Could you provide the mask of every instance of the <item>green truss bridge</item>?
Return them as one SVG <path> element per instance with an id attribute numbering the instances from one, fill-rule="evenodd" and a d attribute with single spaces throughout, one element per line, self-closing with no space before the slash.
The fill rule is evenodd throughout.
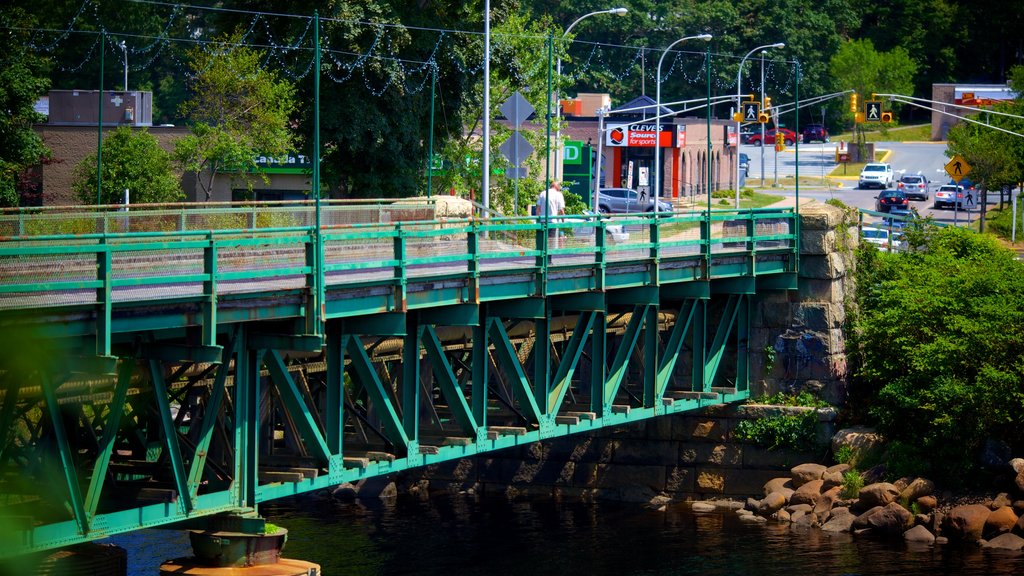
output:
<path id="1" fill-rule="evenodd" d="M 75 544 L 147 527 L 188 526 L 255 515 L 261 502 L 530 442 L 682 412 L 748 397 L 747 341 L 754 300 L 763 291 L 796 289 L 800 216 L 792 209 L 720 210 L 606 218 L 568 217 L 558 223 L 530 218 L 438 218 L 430 201 L 366 204 L 326 203 L 321 212 L 309 204 L 166 207 L 152 210 L 14 212 L 0 216 L 0 556 L 12 556 Z"/>

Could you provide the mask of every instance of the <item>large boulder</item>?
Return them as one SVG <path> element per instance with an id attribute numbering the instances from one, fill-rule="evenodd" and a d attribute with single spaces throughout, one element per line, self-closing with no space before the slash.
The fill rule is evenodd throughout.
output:
<path id="1" fill-rule="evenodd" d="M 760 501 L 754 511 L 757 514 L 764 516 L 769 516 L 781 509 L 786 505 L 787 501 L 786 496 L 780 492 L 773 492 Z"/>
<path id="2" fill-rule="evenodd" d="M 883 510 L 884 506 L 875 506 L 855 518 L 852 523 L 850 528 L 854 531 L 867 529 L 871 527 L 868 522 L 871 516 Z"/>
<path id="3" fill-rule="evenodd" d="M 828 489 L 821 494 L 816 503 L 812 512 L 821 520 L 826 518 L 839 498 L 840 493 L 842 489 L 839 485 Z"/>
<path id="4" fill-rule="evenodd" d="M 836 508 L 831 511 L 831 514 L 827 521 L 822 525 L 821 530 L 828 532 L 849 532 L 852 524 L 857 517 L 847 508 Z"/>
<path id="5" fill-rule="evenodd" d="M 827 468 L 823 475 L 824 485 L 825 489 L 843 484 L 843 475 L 851 469 L 850 464 L 837 464 L 828 468 Z"/>
<path id="6" fill-rule="evenodd" d="M 907 502 L 912 502 L 916 500 L 920 497 L 933 494 L 934 490 L 934 484 L 929 480 L 921 478 L 917 478 L 912 481 L 900 492 L 899 497 L 900 501 Z"/>
<path id="7" fill-rule="evenodd" d="M 879 482 L 861 488 L 858 495 L 858 506 L 863 509 L 869 509 L 878 506 L 885 506 L 898 498 L 900 493 L 896 486 L 890 483 L 883 482 Z"/>
<path id="8" fill-rule="evenodd" d="M 923 496 L 916 499 L 915 502 L 922 513 L 927 514 L 933 511 L 937 505 L 937 500 L 935 496 L 931 495 Z"/>
<path id="9" fill-rule="evenodd" d="M 1016 473 L 1024 472 L 1024 458 L 1014 458 L 1010 460 L 1009 464 L 1012 469 Z"/>
<path id="10" fill-rule="evenodd" d="M 1011 507 L 1007 506 L 1003 506 L 991 512 L 986 520 L 984 530 L 984 535 L 989 538 L 1012 531 L 1016 525 L 1019 519 Z"/>
<path id="11" fill-rule="evenodd" d="M 789 498 L 796 488 L 793 484 L 792 479 L 788 477 L 780 477 L 768 481 L 763 488 L 763 493 L 765 497 L 774 492 L 781 492 L 785 494 L 787 499 Z"/>
<path id="12" fill-rule="evenodd" d="M 1019 493 L 1024 494 L 1024 470 L 1017 473 L 1014 483 L 1016 488 Z"/>
<path id="13" fill-rule="evenodd" d="M 1015 551 L 1021 551 L 1024 547 L 1024 539 L 1014 534 L 1003 534 L 984 543 L 982 547 L 992 549 Z"/>
<path id="14" fill-rule="evenodd" d="M 867 524 L 875 533 L 887 536 L 898 536 L 904 532 L 913 525 L 913 515 L 907 510 L 901 506 L 896 502 L 891 502 L 867 519 Z"/>
<path id="15" fill-rule="evenodd" d="M 883 437 L 873 428 L 858 426 L 839 430 L 832 438 L 831 445 L 833 453 L 838 452 L 842 447 L 847 446 L 857 452 L 861 460 L 870 453 L 879 453 L 883 448 Z"/>
<path id="16" fill-rule="evenodd" d="M 793 494 L 790 498 L 790 504 L 808 504 L 813 508 L 817 502 L 821 494 L 821 490 L 823 485 L 823 480 L 817 479 L 806 483 L 800 486 Z"/>
<path id="17" fill-rule="evenodd" d="M 935 537 L 924 525 L 917 525 L 903 533 L 903 537 L 907 542 L 911 542 L 931 544 L 935 542 Z"/>
<path id="18" fill-rule="evenodd" d="M 986 522 L 991 511 L 988 507 L 980 504 L 956 506 L 943 518 L 942 529 L 943 535 L 952 540 L 960 540 L 975 542 L 982 538 Z"/>
<path id="19" fill-rule="evenodd" d="M 797 466 L 791 469 L 791 475 L 793 482 L 793 486 L 797 488 L 809 482 L 821 479 L 827 467 L 819 464 L 811 463 L 805 463 Z"/>

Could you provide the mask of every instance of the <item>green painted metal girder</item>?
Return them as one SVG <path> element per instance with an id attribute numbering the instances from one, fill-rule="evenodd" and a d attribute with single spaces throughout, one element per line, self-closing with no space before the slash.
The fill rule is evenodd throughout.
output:
<path id="1" fill-rule="evenodd" d="M 400 312 L 389 312 L 349 318 L 340 319 L 340 328 L 344 333 L 383 336 L 402 336 L 406 334 L 407 314 Z"/>
<path id="2" fill-rule="evenodd" d="M 697 298 L 700 299 L 707 299 L 711 297 L 711 283 L 706 281 L 693 282 L 674 284 L 665 284 L 661 286 L 661 295 L 664 300 L 684 300 Z"/>
<path id="3" fill-rule="evenodd" d="M 488 302 L 485 306 L 485 312 L 487 316 L 506 318 L 528 318 L 533 319 L 545 317 L 548 312 L 546 300 L 544 298 L 532 297 L 526 297 L 507 301 Z"/>
<path id="4" fill-rule="evenodd" d="M 344 396 L 345 350 L 347 346 L 347 338 L 344 334 L 341 321 L 328 321 L 325 326 L 327 371 L 326 382 L 326 405 L 324 409 L 326 416 L 326 439 L 330 453 L 336 455 L 342 455 L 343 451 L 344 419 Z M 331 473 L 332 477 L 336 471 L 332 469 Z"/>
<path id="5" fill-rule="evenodd" d="M 713 382 L 725 352 L 726 340 L 734 328 L 740 301 L 743 297 L 738 295 L 729 295 L 728 299 L 713 340 L 708 350 L 705 362 L 705 390 Z"/>
<path id="6" fill-rule="evenodd" d="M 451 367 L 444 355 L 444 351 L 436 332 L 432 326 L 424 326 L 423 336 L 421 340 L 428 357 L 434 370 L 434 375 L 456 421 L 468 436 L 476 437 L 478 426 Z"/>
<path id="7" fill-rule="evenodd" d="M 693 356 L 691 364 L 692 368 L 691 385 L 694 391 L 707 391 L 710 387 L 710 382 L 707 377 L 707 356 L 706 341 L 708 300 L 699 299 L 694 302 L 693 321 L 693 328 L 689 331 L 690 337 L 690 349 Z"/>
<path id="8" fill-rule="evenodd" d="M 373 367 L 361 339 L 356 335 L 348 335 L 347 342 L 347 349 L 351 359 L 351 365 L 378 412 L 383 424 L 385 433 L 392 444 L 404 450 L 408 448 L 409 440 L 403 427 L 388 389 L 382 383 Z"/>
<path id="9" fill-rule="evenodd" d="M 475 304 L 460 304 L 455 305 L 417 310 L 416 313 L 420 324 L 452 326 L 471 326 L 480 324 L 479 307 Z"/>
<path id="10" fill-rule="evenodd" d="M 50 420 L 54 435 L 57 440 L 59 456 L 62 466 L 65 485 L 72 514 L 79 534 L 88 534 L 90 527 L 89 519 L 86 513 L 74 460 L 64 425 L 64 420 L 56 396 L 56 389 L 48 374 L 40 370 L 39 375 Z"/>
<path id="11" fill-rule="evenodd" d="M 644 286 L 635 288 L 611 290 L 607 293 L 608 306 L 619 306 L 623 305 L 628 306 L 650 306 L 657 305 L 660 301 L 660 289 L 656 286 Z"/>
<path id="12" fill-rule="evenodd" d="M 319 462 L 323 467 L 327 467 L 331 454 L 325 440 L 316 426 L 310 409 L 277 350 L 267 350 L 263 356 L 264 362 L 281 398 L 285 404 L 304 442 L 305 446 Z"/>
<path id="13" fill-rule="evenodd" d="M 679 358 L 686 336 L 689 332 L 694 321 L 697 300 L 691 300 L 684 302 L 677 315 L 668 340 L 665 346 L 664 353 L 660 360 L 657 373 L 657 380 L 656 397 L 660 398 L 664 395 Z"/>
<path id="14" fill-rule="evenodd" d="M 249 335 L 249 346 L 254 349 L 287 350 L 310 352 L 317 352 L 323 349 L 324 336 L 312 334 L 300 335 L 278 334 L 274 334 L 254 332 Z"/>
<path id="15" fill-rule="evenodd" d="M 94 517 L 98 507 L 110 459 L 118 431 L 128 389 L 134 370 L 135 362 L 126 360 L 122 362 L 113 396 L 107 407 L 108 411 L 102 438 L 99 442 L 96 459 L 85 498 L 84 508 L 88 518 Z"/>
<path id="16" fill-rule="evenodd" d="M 751 276 L 713 280 L 711 283 L 711 289 L 713 294 L 728 294 L 732 295 L 739 294 L 747 295 L 756 293 L 756 278 Z"/>
<path id="17" fill-rule="evenodd" d="M 187 512 L 191 512 L 193 508 L 193 501 L 188 488 L 188 479 L 184 469 L 184 464 L 179 444 L 178 432 L 171 415 L 166 385 L 161 364 L 156 360 L 150 359 L 148 363 L 150 368 L 149 375 L 154 392 L 154 396 L 164 438 L 164 446 L 171 464 L 171 468 L 175 485 L 178 493 L 178 504 Z"/>
<path id="18" fill-rule="evenodd" d="M 780 274 L 758 275 L 756 281 L 756 285 L 757 291 L 768 290 L 798 290 L 798 278 L 796 273 L 778 273 Z"/>
<path id="19" fill-rule="evenodd" d="M 213 386 L 206 404 L 203 418 L 188 476 L 188 492 L 194 498 L 198 498 L 198 491 L 202 481 L 206 463 L 209 455 L 209 449 L 218 422 L 218 418 L 225 393 L 227 378 L 229 374 L 232 356 L 238 357 L 238 329 L 232 335 L 229 343 L 224 349 L 220 365 L 215 376 Z"/>
<path id="20" fill-rule="evenodd" d="M 550 308 L 553 312 L 570 311 L 604 311 L 607 309 L 606 300 L 606 294 L 603 292 L 584 292 L 568 295 L 561 295 L 550 297 Z"/>
<path id="21" fill-rule="evenodd" d="M 551 383 L 551 390 L 548 396 L 548 403 L 546 413 L 550 415 L 557 413 L 570 386 L 572 377 L 575 371 L 592 329 L 597 315 L 597 312 L 585 312 L 580 315 L 574 328 L 572 336 L 566 346 L 560 363 Z"/>
<path id="22" fill-rule="evenodd" d="M 223 351 L 222 346 L 195 346 L 166 343 L 142 343 L 139 348 L 139 358 L 170 362 L 186 362 L 218 364 L 221 360 Z"/>
<path id="23" fill-rule="evenodd" d="M 514 394 L 522 409 L 533 422 L 539 423 L 541 419 L 541 410 L 536 401 L 534 392 L 530 389 L 530 383 L 502 322 L 496 318 L 487 318 L 488 330 L 494 345 L 495 356 L 498 363 L 505 371 Z"/>
<path id="24" fill-rule="evenodd" d="M 622 341 L 617 351 L 608 374 L 608 378 L 602 393 L 603 402 L 602 413 L 608 407 L 618 392 L 620 386 L 625 377 L 628 361 L 634 350 L 640 333 L 640 329 L 644 322 L 647 305 L 638 305 L 633 307 L 633 312 L 622 336 Z"/>
<path id="25" fill-rule="evenodd" d="M 403 340 L 402 359 L 402 380 L 401 384 L 403 413 L 402 418 L 403 427 L 407 437 L 411 443 L 418 443 L 419 439 L 420 375 L 421 339 L 424 333 L 424 328 L 417 323 L 415 315 L 407 315 L 406 320 L 406 333 Z"/>

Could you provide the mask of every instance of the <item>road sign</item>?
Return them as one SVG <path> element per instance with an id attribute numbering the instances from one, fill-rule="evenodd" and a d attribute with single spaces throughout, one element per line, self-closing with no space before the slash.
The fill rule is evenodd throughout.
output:
<path id="1" fill-rule="evenodd" d="M 743 114 L 743 122 L 757 122 L 758 120 L 760 110 L 760 106 L 758 102 L 743 102 L 742 106 Z"/>
<path id="2" fill-rule="evenodd" d="M 958 155 L 954 155 L 950 162 L 945 165 L 945 170 L 950 176 L 953 181 L 958 183 L 965 178 L 971 172 L 972 168 L 963 158 Z"/>
<path id="3" fill-rule="evenodd" d="M 499 151 L 505 156 L 513 166 L 517 166 L 532 154 L 534 150 L 527 140 L 516 130 L 510 138 L 499 147 Z"/>
<path id="4" fill-rule="evenodd" d="M 500 109 L 503 115 L 512 123 L 515 128 L 518 128 L 535 110 L 517 90 L 512 96 L 501 105 Z"/>
<path id="5" fill-rule="evenodd" d="M 872 100 L 870 101 L 865 101 L 865 117 L 867 122 L 880 122 L 882 113 L 882 101 Z"/>

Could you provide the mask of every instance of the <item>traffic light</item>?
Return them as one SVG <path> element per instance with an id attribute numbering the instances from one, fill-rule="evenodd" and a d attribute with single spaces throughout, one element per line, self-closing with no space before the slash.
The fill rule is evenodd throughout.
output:
<path id="1" fill-rule="evenodd" d="M 771 97 L 767 96 L 764 99 L 764 104 L 763 109 L 768 111 L 771 107 Z"/>
<path id="2" fill-rule="evenodd" d="M 858 112 L 858 97 L 857 93 L 852 93 L 850 99 L 850 111 L 854 113 Z"/>
<path id="3" fill-rule="evenodd" d="M 881 115 L 881 122 L 886 123 L 891 123 L 893 119 L 892 117 L 892 113 L 890 112 L 882 112 Z"/>
<path id="4" fill-rule="evenodd" d="M 770 116 L 768 113 L 764 112 L 760 112 L 758 115 L 758 122 L 763 124 L 771 122 L 770 121 Z"/>

